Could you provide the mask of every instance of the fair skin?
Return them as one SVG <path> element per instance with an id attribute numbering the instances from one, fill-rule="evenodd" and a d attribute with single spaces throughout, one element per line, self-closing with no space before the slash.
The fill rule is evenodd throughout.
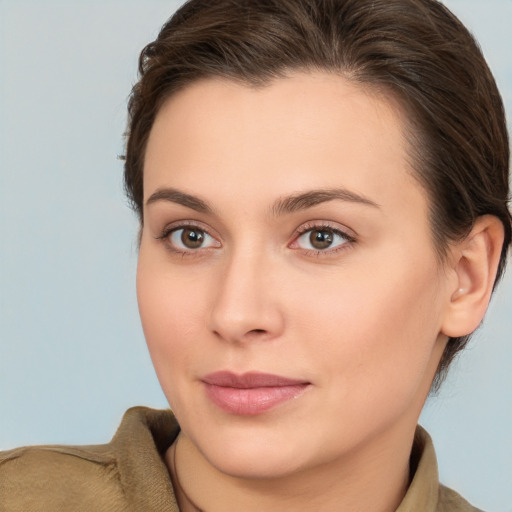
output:
<path id="1" fill-rule="evenodd" d="M 390 512 L 396 510 L 409 484 L 409 457 L 416 424 L 448 337 L 464 335 L 477 327 L 487 307 L 499 255 L 501 224 L 492 217 L 482 217 L 467 239 L 451 246 L 445 263 L 440 264 L 433 246 L 425 192 L 411 174 L 400 111 L 395 101 L 370 93 L 336 75 L 318 72 L 294 74 L 257 89 L 220 79 L 207 79 L 194 83 L 170 98 L 159 111 L 148 141 L 144 171 L 144 216 L 137 281 L 139 306 L 145 335 L 160 383 L 183 431 L 166 456 L 181 511 L 340 511 Z M 280 386 L 275 395 L 262 389 L 229 391 L 206 381 L 218 371 L 242 376 L 255 372 L 293 380 L 295 387 Z"/>

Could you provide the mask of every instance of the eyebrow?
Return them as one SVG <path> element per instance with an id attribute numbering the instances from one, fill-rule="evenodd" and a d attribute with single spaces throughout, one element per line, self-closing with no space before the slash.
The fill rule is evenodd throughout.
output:
<path id="1" fill-rule="evenodd" d="M 322 203 L 334 200 L 339 200 L 347 202 L 362 204 L 376 208 L 380 208 L 379 204 L 364 196 L 342 188 L 335 189 L 322 189 L 309 191 L 278 199 L 272 208 L 274 215 L 281 215 L 307 209 Z"/>
<path id="2" fill-rule="evenodd" d="M 159 189 L 148 198 L 146 205 L 149 205 L 159 201 L 166 201 L 182 205 L 198 212 L 211 214 L 213 211 L 211 207 L 203 200 L 195 196 L 185 193 L 173 188 L 165 188 L 163 189 Z"/>
<path id="3" fill-rule="evenodd" d="M 376 208 L 380 208 L 379 204 L 364 196 L 342 188 L 335 189 L 319 189 L 296 194 L 278 199 L 271 208 L 273 215 L 278 216 L 304 210 L 325 202 L 336 200 L 362 204 Z M 203 200 L 197 197 L 172 188 L 159 189 L 150 196 L 146 202 L 146 206 L 159 201 L 166 201 L 178 204 L 194 210 L 201 213 L 206 213 L 210 214 L 214 213 L 213 209 Z"/>

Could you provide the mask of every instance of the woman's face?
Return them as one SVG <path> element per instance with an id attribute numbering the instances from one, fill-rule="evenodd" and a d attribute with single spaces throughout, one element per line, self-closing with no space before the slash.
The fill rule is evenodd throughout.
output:
<path id="1" fill-rule="evenodd" d="M 158 113 L 148 141 L 144 173 L 144 219 L 137 279 L 138 297 L 144 331 L 159 381 L 186 435 L 211 464 L 229 475 L 279 476 L 349 458 L 412 433 L 446 342 L 442 325 L 450 293 L 433 248 L 426 194 L 411 174 L 398 105 L 331 74 L 297 74 L 259 89 L 227 81 L 212 78 L 195 83 L 169 99 Z"/>

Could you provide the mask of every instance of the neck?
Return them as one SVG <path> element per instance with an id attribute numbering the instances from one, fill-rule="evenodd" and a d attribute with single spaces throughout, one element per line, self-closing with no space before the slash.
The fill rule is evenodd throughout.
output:
<path id="1" fill-rule="evenodd" d="M 393 432 L 374 440 L 340 460 L 335 460 L 312 469 L 276 478 L 243 478 L 224 474 L 211 465 L 188 438 L 181 434 L 166 453 L 166 461 L 169 468 L 179 507 L 182 512 L 254 512 L 264 510 L 268 512 L 279 512 L 283 510 L 329 512 L 343 510 L 374 512 L 394 512 L 399 505 L 409 485 L 409 460 L 414 433 L 414 429 L 409 432 Z"/>

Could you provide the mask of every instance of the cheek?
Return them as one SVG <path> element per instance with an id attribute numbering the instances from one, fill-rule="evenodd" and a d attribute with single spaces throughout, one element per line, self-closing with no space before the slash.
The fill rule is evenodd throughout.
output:
<path id="1" fill-rule="evenodd" d="M 204 290 L 187 279 L 183 283 L 165 268 L 161 268 L 153 262 L 147 262 L 141 250 L 137 272 L 137 294 L 140 316 L 145 337 L 154 367 L 163 389 L 167 396 L 170 389 L 174 388 L 173 383 L 180 376 L 176 369 L 183 370 L 190 366 L 190 362 L 194 361 L 194 349 L 201 349 L 197 341 L 201 328 L 205 325 L 204 310 Z"/>
<path id="2" fill-rule="evenodd" d="M 322 288 L 308 294 L 307 302 L 297 300 L 292 307 L 296 310 L 297 325 L 296 330 L 310 345 L 310 357 L 317 361 L 317 366 L 325 368 L 325 383 L 330 379 L 336 382 L 335 388 L 355 407 L 368 408 L 369 400 L 375 408 L 390 407 L 389 400 L 393 399 L 398 404 L 410 400 L 424 379 L 429 367 L 440 324 L 440 304 L 433 272 L 425 269 L 434 268 L 429 260 L 413 266 L 409 263 L 386 268 L 382 267 L 369 278 L 368 271 L 352 268 L 350 274 L 323 282 Z M 290 297 L 305 296 L 290 293 Z"/>

